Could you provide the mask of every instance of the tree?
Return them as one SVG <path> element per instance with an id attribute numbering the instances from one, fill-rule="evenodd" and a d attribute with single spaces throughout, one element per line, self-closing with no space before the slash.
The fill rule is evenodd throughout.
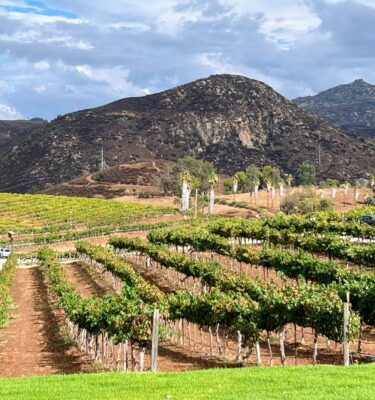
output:
<path id="1" fill-rule="evenodd" d="M 265 166 L 261 171 L 261 182 L 264 187 L 266 187 L 270 185 L 274 187 L 276 187 L 277 186 L 279 182 L 281 177 L 279 168 L 270 166 Z"/>
<path id="2" fill-rule="evenodd" d="M 297 182 L 300 185 L 314 185 L 316 181 L 316 171 L 314 165 L 310 164 L 306 162 L 303 162 L 298 169 L 296 174 Z"/>
<path id="3" fill-rule="evenodd" d="M 235 173 L 234 178 L 237 180 L 238 184 L 238 191 L 241 192 L 245 191 L 248 185 L 248 178 L 245 172 L 241 171 Z"/>
<path id="4" fill-rule="evenodd" d="M 214 211 L 214 204 L 215 198 L 214 187 L 218 180 L 217 174 L 214 172 L 213 172 L 209 175 L 208 180 L 208 182 L 210 186 L 209 201 L 208 210 L 208 214 L 212 215 Z"/>
<path id="5" fill-rule="evenodd" d="M 192 157 L 188 156 L 178 160 L 175 166 L 163 176 L 161 183 L 164 193 L 171 193 L 177 196 L 181 196 L 181 188 L 180 175 L 185 172 L 189 172 L 191 189 L 198 189 L 206 192 L 210 189 L 210 185 L 208 181 L 208 178 L 212 172 L 215 172 L 214 166 L 210 163 L 202 160 L 195 159 Z"/>
<path id="6" fill-rule="evenodd" d="M 288 174 L 286 177 L 286 181 L 289 187 L 293 186 L 292 185 L 292 183 L 294 179 L 292 175 L 293 174 Z"/>
<path id="7" fill-rule="evenodd" d="M 339 185 L 339 181 L 335 179 L 327 178 L 326 181 L 326 185 L 327 183 L 328 187 L 337 188 Z"/>
<path id="8" fill-rule="evenodd" d="M 254 191 L 257 184 L 259 184 L 261 173 L 259 169 L 253 164 L 252 164 L 247 167 L 245 172 L 247 177 L 247 188 L 250 192 Z"/>
<path id="9" fill-rule="evenodd" d="M 189 210 L 189 206 L 191 189 L 191 176 L 189 172 L 190 171 L 182 171 L 179 176 L 181 184 L 182 200 L 182 210 L 183 212 L 187 212 Z"/>
<path id="10" fill-rule="evenodd" d="M 224 189 L 224 193 L 227 194 L 231 193 L 233 190 L 233 177 L 229 177 L 231 178 L 226 178 L 223 182 Z"/>

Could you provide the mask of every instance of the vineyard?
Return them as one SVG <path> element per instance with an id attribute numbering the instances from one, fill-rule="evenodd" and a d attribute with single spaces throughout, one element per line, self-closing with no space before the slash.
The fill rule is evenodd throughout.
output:
<path id="1" fill-rule="evenodd" d="M 36 246 L 30 253 L 16 246 L 15 256 L 9 258 L 0 272 L 0 321 L 5 342 L 0 345 L 0 375 L 5 376 L 19 376 L 22 363 L 22 375 L 99 371 L 170 371 L 204 369 L 214 367 L 298 366 L 324 364 L 362 363 L 372 361 L 375 353 L 375 260 L 374 227 L 358 222 L 359 217 L 374 208 L 354 209 L 346 213 L 322 212 L 299 217 L 279 215 L 262 219 L 219 218 L 167 219 L 175 210 L 96 200 L 70 199 L 54 212 L 62 198 L 43 197 L 45 207 L 38 207 L 33 197 L 29 205 L 25 206 L 26 197 L 20 196 L 22 206 L 15 204 L 2 214 L 5 233 L 5 219 L 24 218 L 29 224 L 8 223 L 19 235 L 18 242 Z M 73 241 L 68 250 L 58 251 L 40 245 L 59 240 Z M 65 224 L 71 206 L 79 216 L 72 230 Z M 29 340 L 22 335 L 18 314 L 25 317 L 21 325 L 30 328 Z M 111 236 L 99 245 L 92 240 L 98 232 Z M 30 360 L 24 356 L 30 346 L 36 346 L 34 358 Z M 4 195 L 3 200 L 11 202 L 12 195 Z"/>
<path id="2" fill-rule="evenodd" d="M 62 242 L 79 240 L 83 238 L 103 236 L 118 232 L 140 231 L 149 229 L 154 226 L 159 227 L 166 226 L 178 218 L 176 209 L 170 207 L 150 206 L 134 203 L 125 203 L 107 200 L 69 197 L 63 196 L 36 195 L 0 193 L 0 246 L 9 245 L 8 231 L 13 232 L 13 246 L 39 245 Z M 170 222 L 165 216 L 169 216 Z"/>

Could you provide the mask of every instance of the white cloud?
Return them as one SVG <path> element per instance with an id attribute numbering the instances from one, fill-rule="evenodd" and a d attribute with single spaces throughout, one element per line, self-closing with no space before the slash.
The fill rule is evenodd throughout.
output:
<path id="1" fill-rule="evenodd" d="M 370 7 L 375 8 L 375 0 L 352 0 L 353 2 L 364 5 L 368 7 Z M 327 3 L 332 4 L 336 4 L 341 3 L 346 1 L 348 0 L 325 0 Z"/>
<path id="2" fill-rule="evenodd" d="M 318 15 L 316 15 L 308 5 L 308 4 L 302 1 L 288 0 L 219 0 L 223 4 L 232 6 L 235 12 L 241 15 L 245 15 L 254 16 L 261 15 L 261 23 L 259 31 L 265 35 L 270 40 L 276 44 L 282 49 L 289 49 L 296 41 L 300 39 L 301 35 L 306 35 L 320 27 L 321 21 Z"/>
<path id="3" fill-rule="evenodd" d="M 5 104 L 0 104 L 0 120 L 11 120 L 22 119 L 23 117 L 17 110 Z"/>
<path id="4" fill-rule="evenodd" d="M 120 22 L 116 23 L 113 23 L 108 26 L 116 30 L 124 30 L 122 29 L 144 32 L 148 31 L 152 28 L 150 27 L 152 26 L 141 23 L 133 22 Z"/>
<path id="5" fill-rule="evenodd" d="M 0 34 L 0 40 L 7 42 L 16 42 L 24 44 L 26 43 L 30 44 L 34 43 L 49 44 L 54 44 L 61 45 L 65 47 L 73 49 L 86 50 L 90 50 L 94 48 L 92 44 L 86 41 L 82 40 L 78 40 L 72 36 L 68 35 L 58 35 L 55 33 L 50 34 L 42 32 L 34 27 L 31 29 L 27 29 L 23 31 L 17 31 L 11 34 Z"/>
<path id="6" fill-rule="evenodd" d="M 7 7 L 18 7 L 37 10 L 40 8 L 34 5 L 31 5 L 28 3 L 24 1 L 20 0 L 0 0 L 0 6 Z"/>
<path id="7" fill-rule="evenodd" d="M 122 96 L 138 96 L 143 94 L 143 90 L 135 85 L 129 81 L 129 70 L 125 69 L 121 66 L 117 66 L 112 68 L 94 68 L 88 65 L 77 65 L 76 69 L 80 74 L 93 81 L 100 82 L 104 83 L 108 85 L 112 92 Z"/>
<path id="8" fill-rule="evenodd" d="M 84 24 L 88 23 L 88 20 L 77 18 L 70 18 L 63 16 L 53 16 L 41 14 L 27 13 L 11 11 L 0 10 L 0 15 L 3 15 L 12 20 L 19 20 L 29 25 L 35 25 L 35 24 L 39 25 L 60 23 L 64 23 L 74 25 Z"/>
<path id="9" fill-rule="evenodd" d="M 43 85 L 39 85 L 41 86 L 35 86 L 34 88 L 35 92 L 39 93 L 40 94 L 46 91 L 46 87 Z"/>
<path id="10" fill-rule="evenodd" d="M 280 90 L 282 86 L 282 82 L 263 72 L 257 69 L 242 65 L 238 64 L 233 64 L 224 57 L 222 53 L 208 53 L 199 55 L 196 59 L 197 63 L 210 68 L 212 74 L 230 74 L 246 76 L 252 79 L 258 80 L 272 86 L 275 90 Z"/>
<path id="11" fill-rule="evenodd" d="M 49 61 L 43 60 L 36 63 L 34 63 L 34 67 L 39 70 L 44 71 L 48 70 L 50 67 L 50 63 L 48 62 Z"/>

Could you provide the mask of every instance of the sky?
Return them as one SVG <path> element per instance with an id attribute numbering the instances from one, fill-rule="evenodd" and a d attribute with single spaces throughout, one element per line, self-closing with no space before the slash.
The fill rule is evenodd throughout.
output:
<path id="1" fill-rule="evenodd" d="M 314 94 L 331 87 L 361 78 L 375 84 L 375 0 L 53 0 L 0 0 L 0 119 L 14 119 L 40 117 L 48 119 L 76 110 L 94 107 L 122 98 L 150 94 L 214 74 L 237 74 L 263 81 L 288 98 Z"/>

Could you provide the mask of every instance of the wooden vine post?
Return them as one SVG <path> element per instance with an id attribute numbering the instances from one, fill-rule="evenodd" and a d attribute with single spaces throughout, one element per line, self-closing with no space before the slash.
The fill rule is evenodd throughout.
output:
<path id="1" fill-rule="evenodd" d="M 285 346 L 285 325 L 283 325 L 280 330 L 279 332 L 279 336 L 280 354 L 281 363 L 284 367 L 286 365 L 286 361 Z"/>
<path id="2" fill-rule="evenodd" d="M 151 359 L 151 371 L 157 371 L 158 367 L 158 351 L 159 321 L 159 310 L 155 309 L 153 313 L 152 337 Z"/>
<path id="3" fill-rule="evenodd" d="M 349 301 L 343 303 L 343 362 L 344 366 L 348 366 L 350 365 L 349 354 L 349 320 L 350 314 L 349 305 Z M 349 293 L 347 293 L 347 300 L 349 300 Z"/>

